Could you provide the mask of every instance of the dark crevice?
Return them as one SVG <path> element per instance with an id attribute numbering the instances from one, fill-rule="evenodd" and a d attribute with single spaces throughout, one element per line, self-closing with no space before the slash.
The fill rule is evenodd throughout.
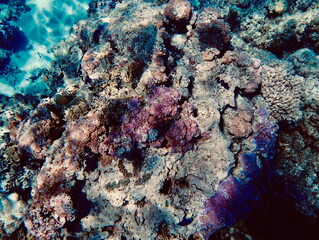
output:
<path id="1" fill-rule="evenodd" d="M 190 76 L 189 79 L 189 83 L 187 87 L 189 96 L 192 96 L 193 94 L 194 82 L 195 80 L 193 76 Z"/>
<path id="2" fill-rule="evenodd" d="M 216 80 L 218 84 L 219 84 L 227 90 L 229 90 L 229 87 L 228 83 L 227 83 L 218 77 L 217 76 Z"/>
<path id="3" fill-rule="evenodd" d="M 221 114 L 221 115 L 219 123 L 219 128 L 222 133 L 224 133 L 224 121 L 222 113 Z"/>
<path id="4" fill-rule="evenodd" d="M 194 118 L 198 117 L 198 110 L 199 109 L 195 108 L 193 110 L 193 117 L 196 117 Z"/>
<path id="5" fill-rule="evenodd" d="M 20 188 L 15 191 L 16 192 L 19 194 L 24 202 L 26 202 L 31 199 L 32 195 L 31 194 L 32 188 L 30 187 L 31 188 L 22 189 Z"/>
<path id="6" fill-rule="evenodd" d="M 240 18 L 238 14 L 238 11 L 235 9 L 231 8 L 228 16 L 226 20 L 228 23 L 230 27 L 232 32 L 238 32 L 240 29 L 240 22 L 241 24 Z"/>
<path id="7" fill-rule="evenodd" d="M 144 72 L 147 65 L 146 64 L 141 58 L 134 58 L 132 63 L 130 65 L 130 72 L 129 72 L 132 82 L 132 88 L 134 89 L 136 88 L 141 77 Z"/>
<path id="8" fill-rule="evenodd" d="M 65 238 L 67 239 L 65 240 L 80 240 L 80 239 L 75 237 L 69 236 Z"/>
<path id="9" fill-rule="evenodd" d="M 172 87 L 174 82 L 173 81 L 174 78 L 173 77 L 169 75 L 166 82 L 165 81 L 164 86 L 168 88 Z"/>
<path id="10" fill-rule="evenodd" d="M 290 39 L 284 42 L 285 45 L 276 45 L 266 49 L 281 59 L 282 58 L 286 55 L 288 55 L 304 47 L 304 44 L 303 44 L 297 40 L 297 39 L 295 36 Z"/>
<path id="11" fill-rule="evenodd" d="M 255 92 L 251 93 L 247 93 L 245 92 L 241 89 L 237 87 L 235 89 L 235 94 L 239 95 L 237 94 L 239 94 L 244 97 L 248 98 L 250 100 L 254 98 L 255 96 L 260 95 L 261 95 L 261 90 L 262 88 L 261 83 L 256 90 Z"/>
<path id="12" fill-rule="evenodd" d="M 188 188 L 190 186 L 189 181 L 185 175 L 184 177 L 180 177 L 182 178 L 175 179 L 174 184 L 179 187 L 182 188 Z"/>
<path id="13" fill-rule="evenodd" d="M 93 41 L 98 44 L 99 44 L 100 40 L 100 38 L 102 31 L 107 26 L 103 25 L 99 25 L 97 29 L 94 31 L 93 36 Z"/>
<path id="14" fill-rule="evenodd" d="M 87 171 L 91 172 L 95 170 L 98 166 L 99 156 L 99 154 L 93 153 L 90 147 L 85 146 L 84 148 L 84 152 L 85 152 L 82 157 L 85 161 L 86 167 L 85 166 L 85 171 Z"/>
<path id="15" fill-rule="evenodd" d="M 129 160 L 132 161 L 133 169 L 133 174 L 134 176 L 138 176 L 141 171 L 143 164 L 142 149 L 140 149 L 137 147 L 137 143 L 136 143 L 133 150 L 131 156 L 130 154 Z"/>
<path id="16" fill-rule="evenodd" d="M 186 226 L 192 223 L 194 219 L 192 218 L 183 218 L 183 220 L 177 224 L 181 226 Z"/>
<path id="17" fill-rule="evenodd" d="M 172 191 L 172 187 L 173 183 L 171 178 L 167 178 L 164 182 L 162 188 L 160 189 L 160 193 L 166 195 L 170 194 Z"/>
<path id="18" fill-rule="evenodd" d="M 85 193 L 81 192 L 85 184 L 85 181 L 77 181 L 74 186 L 70 192 L 70 194 L 73 204 L 73 206 L 76 211 L 76 217 L 75 221 L 71 222 L 67 222 L 64 227 L 66 227 L 67 228 L 69 232 L 73 232 L 73 233 L 77 232 L 81 232 L 83 231 L 81 223 L 81 219 L 87 216 L 90 212 L 92 207 L 93 207 L 93 203 L 88 200 Z"/>
<path id="19" fill-rule="evenodd" d="M 222 133 L 224 133 L 224 121 L 223 117 L 224 113 L 228 107 L 229 108 L 236 109 L 228 104 L 224 106 L 224 108 L 219 110 L 220 114 L 219 128 Z"/>

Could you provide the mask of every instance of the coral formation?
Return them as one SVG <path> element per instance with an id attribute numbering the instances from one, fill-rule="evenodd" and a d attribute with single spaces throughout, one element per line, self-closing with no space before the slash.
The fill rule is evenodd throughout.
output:
<path id="1" fill-rule="evenodd" d="M 235 111 L 231 108 L 227 108 L 223 116 L 224 121 L 224 125 L 225 131 L 226 131 L 231 135 L 238 138 L 243 137 L 247 138 L 251 133 L 252 131 L 251 120 L 251 116 L 248 111 L 243 110 Z"/>
<path id="2" fill-rule="evenodd" d="M 312 42 L 316 40 L 316 31 L 315 17 L 318 13 L 318 5 L 317 1 L 295 1 L 295 3 L 289 3 L 286 1 L 265 1 L 261 4 L 251 5 L 250 8 L 259 8 L 259 12 L 251 11 L 244 11 L 240 13 L 235 7 L 232 14 L 236 14 L 241 18 L 239 35 L 246 41 L 253 45 L 263 49 L 266 49 L 280 56 L 283 54 L 283 48 L 287 51 L 294 51 L 302 47 L 310 47 L 317 51 L 319 47 Z"/>
<path id="3" fill-rule="evenodd" d="M 0 6 L 0 8 L 2 12 L 0 16 L 0 20 L 13 21 L 17 21 L 23 13 L 29 12 L 31 9 L 30 7 L 26 5 L 25 1 L 7 0 L 9 1 L 1 1 Z"/>
<path id="4" fill-rule="evenodd" d="M 303 87 L 302 85 L 304 81 L 302 77 L 295 74 L 294 71 L 287 72 L 287 68 L 285 69 L 279 66 L 273 68 L 264 66 L 264 71 L 262 85 L 262 93 L 271 110 L 274 117 L 279 121 L 295 121 L 300 119 L 302 114 L 300 110 L 301 104 L 302 99 L 301 98 Z"/>
<path id="5" fill-rule="evenodd" d="M 236 168 L 232 169 L 229 175 L 219 184 L 216 192 L 213 196 L 206 200 L 203 216 L 201 217 L 202 229 L 203 234 L 207 239 L 215 231 L 223 227 L 233 225 L 239 217 L 243 216 L 248 213 L 250 209 L 254 207 L 254 202 L 259 198 L 264 187 L 262 182 L 260 180 L 262 171 L 269 175 L 269 169 L 272 164 L 270 161 L 274 158 L 276 151 L 276 142 L 277 136 L 276 132 L 278 128 L 276 123 L 269 120 L 269 115 L 264 107 L 262 106 L 255 111 L 256 120 L 253 127 L 253 133 L 250 138 L 255 147 L 250 153 L 241 153 L 238 159 Z M 259 162 L 265 165 L 262 169 L 259 164 Z"/>
<path id="6" fill-rule="evenodd" d="M 1 21 L 0 26 L 0 48 L 3 49 L 13 51 L 25 50 L 27 43 L 27 39 L 24 33 L 17 27 L 11 25 L 7 23 L 2 23 Z"/>
<path id="7" fill-rule="evenodd" d="M 141 148 L 146 145 L 151 145 L 155 147 L 162 147 L 165 143 L 167 147 L 171 148 L 171 152 L 179 152 L 184 153 L 191 149 L 195 140 L 200 134 L 196 121 L 186 117 L 179 119 L 180 115 L 178 103 L 180 96 L 176 90 L 167 88 L 158 88 L 153 89 L 143 109 L 142 104 L 138 99 L 133 99 L 128 103 L 129 107 L 129 114 L 124 116 L 122 125 L 114 132 L 110 132 L 110 136 L 100 145 L 100 153 L 120 157 L 128 157 L 137 155 L 136 151 L 141 151 Z"/>
<path id="8" fill-rule="evenodd" d="M 317 20 L 308 12 L 317 13 L 315 1 L 224 1 L 218 6 L 204 1 L 171 0 L 167 1 L 122 1 L 94 0 L 89 5 L 88 18 L 76 23 L 68 39 L 61 41 L 54 51 L 55 58 L 50 68 L 40 70 L 39 74 L 50 90 L 47 94 L 32 96 L 17 94 L 12 97 L 0 96 L 1 135 L 0 156 L 0 238 L 10 239 L 21 233 L 27 239 L 210 239 L 224 229 L 242 221 L 266 195 L 273 195 L 274 201 L 280 202 L 279 196 L 288 195 L 282 200 L 296 212 L 314 222 L 319 218 L 317 171 L 318 123 L 318 73 L 319 59 L 316 52 Z M 0 53 L 0 70 L 7 71 L 13 48 L 7 45 L 13 29 L 6 23 L 1 24 L 6 33 L 1 35 L 4 50 Z"/>

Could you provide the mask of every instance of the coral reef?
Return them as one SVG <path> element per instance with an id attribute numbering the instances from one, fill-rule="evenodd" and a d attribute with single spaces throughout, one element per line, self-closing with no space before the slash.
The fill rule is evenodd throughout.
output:
<path id="1" fill-rule="evenodd" d="M 9 78 L 8 75 L 16 74 L 20 71 L 15 71 L 16 66 L 13 64 L 10 65 L 11 59 L 12 54 L 21 51 L 26 50 L 28 45 L 29 41 L 25 34 L 15 23 L 23 14 L 30 11 L 30 7 L 26 6 L 25 1 L 19 1 L 12 0 L 8 1 L 0 1 L 0 8 L 1 12 L 0 17 L 0 75 L 1 85 L 4 79 Z M 1 94 L 6 91 L 1 90 L 2 86 L 0 86 Z M 12 85 L 15 85 L 15 81 L 13 84 Z"/>
<path id="2" fill-rule="evenodd" d="M 35 174 L 35 170 L 41 166 L 41 161 L 37 160 L 26 154 L 24 150 L 19 147 L 16 142 L 12 141 L 9 133 L 11 130 L 12 136 L 16 134 L 18 125 L 29 116 L 30 111 L 37 107 L 40 100 L 38 96 L 22 96 L 21 94 L 17 94 L 12 98 L 1 96 L 1 110 L 0 114 L 1 118 L 1 126 L 2 126 L 0 134 L 1 138 L 1 155 L 1 179 L 0 192 L 10 192 L 14 189 L 20 189 L 18 188 L 26 189 L 31 186 L 32 179 Z"/>
<path id="3" fill-rule="evenodd" d="M 171 148 L 171 152 L 179 152 L 184 153 L 191 149 L 195 140 L 200 134 L 196 121 L 190 118 L 183 118 L 179 119 L 178 102 L 180 97 L 177 91 L 169 88 L 155 88 L 151 93 L 146 105 L 141 109 L 142 102 L 137 99 L 134 99 L 129 102 L 129 114 L 124 116 L 122 125 L 114 132 L 110 132 L 110 137 L 105 140 L 100 146 L 100 153 L 120 157 L 127 157 L 134 156 L 139 149 L 146 145 L 151 145 L 157 147 L 159 147 L 165 143 L 167 147 Z"/>
<path id="4" fill-rule="evenodd" d="M 316 29 L 316 17 L 318 9 L 318 1 L 278 1 L 268 0 L 270 1 L 257 2 L 250 4 L 248 8 L 242 12 L 240 6 L 232 7 L 229 2 L 225 3 L 230 7 L 230 12 L 235 27 L 239 28 L 238 33 L 242 39 L 251 44 L 260 48 L 269 50 L 279 56 L 283 55 L 284 51 L 289 52 L 297 50 L 303 47 L 309 47 L 318 52 L 318 46 L 312 42 L 314 42 L 318 31 Z M 251 9 L 258 9 L 258 11 L 251 11 Z"/>
<path id="5" fill-rule="evenodd" d="M 94 0 L 89 5 L 88 18 L 80 21 L 72 29 L 71 35 L 56 46 L 51 67 L 40 71 L 39 75 L 50 89 L 50 93 L 34 96 L 17 94 L 12 97 L 0 96 L 1 135 L 0 176 L 0 236 L 4 239 L 12 239 L 19 233 L 26 239 L 210 239 L 229 230 L 220 240 L 231 236 L 235 239 L 250 239 L 249 218 L 266 196 L 277 202 L 283 201 L 298 214 L 309 217 L 309 222 L 317 222 L 319 209 L 317 176 L 318 118 L 318 60 L 316 41 L 316 19 L 312 14 L 317 12 L 315 1 L 221 1 L 220 8 L 208 1 L 171 0 L 167 1 L 122 1 Z M 0 69 L 7 71 L 12 49 L 4 45 L 0 57 Z M 5 30 L 4 40 L 15 37 Z M 12 29 L 4 22 L 3 28 Z"/>
<path id="6" fill-rule="evenodd" d="M 1 21 L 0 28 L 0 48 L 3 49 L 13 51 L 25 50 L 27 43 L 27 39 L 24 33 L 17 27 L 11 25 L 7 23 L 2 23 Z"/>

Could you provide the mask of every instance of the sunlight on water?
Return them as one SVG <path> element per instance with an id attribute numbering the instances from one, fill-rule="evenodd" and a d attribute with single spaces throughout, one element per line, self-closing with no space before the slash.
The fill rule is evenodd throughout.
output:
<path id="1" fill-rule="evenodd" d="M 19 92 L 21 93 L 38 92 L 42 92 L 46 89 L 46 85 L 40 79 L 32 83 L 29 80 L 33 73 L 38 69 L 45 68 L 49 66 L 53 56 L 53 49 L 58 42 L 67 37 L 72 26 L 78 21 L 87 17 L 87 12 L 89 0 L 80 1 L 66 0 L 27 0 L 26 3 L 31 9 L 29 13 L 24 13 L 16 23 L 17 26 L 24 32 L 28 39 L 28 43 L 27 50 L 21 51 L 12 55 L 11 58 L 11 63 L 17 66 L 20 72 L 13 74 L 8 74 L 0 76 L 1 85 L 0 86 L 0 93 L 9 96 Z"/>

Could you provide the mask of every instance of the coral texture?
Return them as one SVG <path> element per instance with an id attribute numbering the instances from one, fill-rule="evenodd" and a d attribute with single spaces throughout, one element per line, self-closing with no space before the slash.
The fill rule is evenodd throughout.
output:
<path id="1" fill-rule="evenodd" d="M 250 140 L 254 143 L 255 147 L 250 153 L 241 153 L 237 163 L 237 167 L 230 172 L 229 176 L 220 183 L 215 194 L 206 201 L 203 215 L 201 219 L 203 228 L 202 231 L 206 239 L 214 232 L 220 228 L 234 224 L 238 218 L 247 214 L 254 205 L 254 203 L 259 197 L 264 188 L 263 184 L 260 180 L 261 176 L 261 171 L 265 171 L 268 175 L 271 169 L 270 166 L 274 163 L 271 163 L 276 153 L 276 143 L 277 136 L 276 132 L 278 128 L 276 123 L 269 120 L 269 115 L 264 107 L 262 105 L 255 113 L 258 119 L 253 126 L 253 134 Z M 258 163 L 260 161 L 267 166 L 262 169 Z M 238 165 L 240 170 L 238 172 Z"/>
<path id="2" fill-rule="evenodd" d="M 288 72 L 280 67 L 272 68 L 264 66 L 264 70 L 265 72 L 263 77 L 262 88 L 262 93 L 271 110 L 274 117 L 279 121 L 295 121 L 300 119 L 302 114 L 300 110 L 302 100 L 301 95 L 303 88 L 302 83 L 303 85 L 304 79 L 300 76 L 296 75 L 293 71 Z"/>
<path id="3" fill-rule="evenodd" d="M 318 129 L 319 95 L 318 72 L 319 61 L 316 44 L 316 20 L 309 12 L 316 13 L 315 0 L 308 4 L 304 1 L 219 1 L 221 9 L 207 1 L 172 0 L 168 1 L 122 1 L 94 0 L 89 5 L 88 18 L 76 23 L 69 37 L 58 44 L 54 50 L 55 58 L 50 68 L 39 71 L 39 75 L 50 89 L 50 93 L 34 96 L 17 94 L 12 97 L 0 96 L 1 135 L 0 154 L 0 224 L 0 239 L 16 239 L 19 234 L 25 239 L 217 239 L 223 231 L 228 231 L 221 239 L 254 239 L 250 235 L 255 229 L 248 229 L 251 215 L 268 196 L 272 203 L 286 203 L 294 212 L 314 223 L 318 222 L 317 150 L 319 138 Z M 0 59 L 0 68 L 6 72 L 11 51 L 3 50 Z M 1 36 L 5 45 L 12 36 L 9 31 Z M 2 22 L 3 28 L 15 30 Z M 235 238 L 237 232 L 242 232 L 241 237 Z"/>

